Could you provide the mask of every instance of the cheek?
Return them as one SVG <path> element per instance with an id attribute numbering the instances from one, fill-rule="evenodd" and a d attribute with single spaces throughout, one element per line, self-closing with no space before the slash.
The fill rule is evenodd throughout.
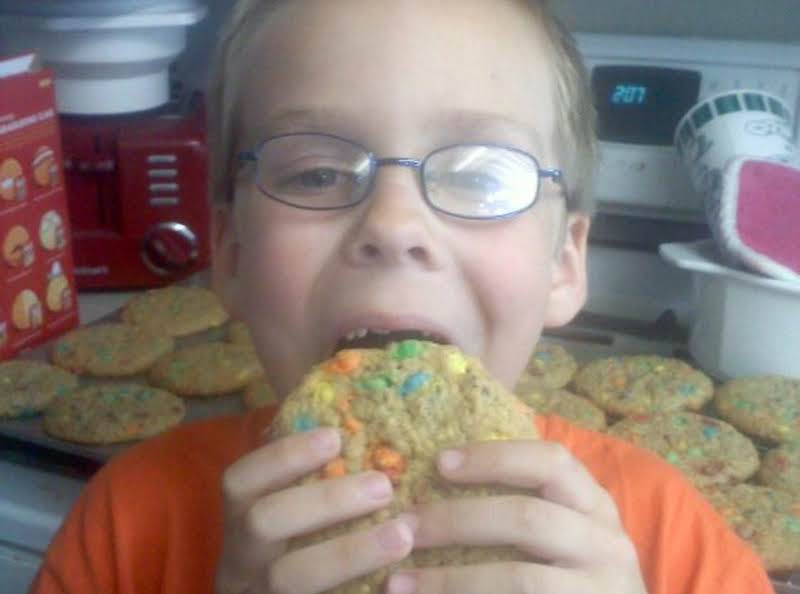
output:
<path id="1" fill-rule="evenodd" d="M 479 302 L 485 328 L 486 341 L 483 356 L 484 361 L 498 379 L 512 390 L 541 332 L 550 291 L 553 260 L 551 234 L 529 224 L 510 226 L 482 239 L 479 245 L 470 246 L 471 256 L 466 269 L 473 293 Z"/>
<path id="2" fill-rule="evenodd" d="M 314 241 L 303 228 L 281 223 L 279 217 L 252 213 L 249 220 L 243 223 L 240 243 L 239 264 L 238 268 L 246 314 L 252 320 L 268 319 L 272 325 L 295 324 L 303 310 L 315 273 Z"/>
<path id="3" fill-rule="evenodd" d="M 495 324 L 510 325 L 521 324 L 526 327 L 541 317 L 535 314 L 542 313 L 548 296 L 552 266 L 549 237 L 537 236 L 535 230 L 515 228 L 490 239 L 486 244 L 485 249 L 477 250 L 471 261 L 472 276 L 485 311 Z"/>

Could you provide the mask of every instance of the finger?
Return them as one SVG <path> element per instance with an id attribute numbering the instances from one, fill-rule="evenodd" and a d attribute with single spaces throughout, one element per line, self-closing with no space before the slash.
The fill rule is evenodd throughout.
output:
<path id="1" fill-rule="evenodd" d="M 442 476 L 454 482 L 469 484 L 482 484 L 491 483 L 537 490 L 541 497 L 583 513 L 590 514 L 610 526 L 619 527 L 619 519 L 615 505 L 609 494 L 600 486 L 582 464 L 560 443 L 535 440 L 481 442 L 440 453 L 438 466 Z"/>
<path id="2" fill-rule="evenodd" d="M 585 515 L 569 508 L 538 498 L 522 496 L 504 496 L 443 501 L 416 507 L 415 512 L 419 520 L 419 527 L 415 537 L 415 548 L 427 548 L 451 545 L 482 546 L 496 546 L 511 545 L 539 559 L 573 567 L 628 560 L 632 545 L 622 531 L 613 530 Z"/>
<path id="3" fill-rule="evenodd" d="M 563 592 L 577 593 L 598 591 L 588 575 L 563 568 L 527 563 L 493 563 L 489 564 L 400 572 L 392 575 L 387 581 L 386 594 L 485 594 L 489 591 L 493 594 L 553 594 Z"/>
<path id="4" fill-rule="evenodd" d="M 245 512 L 257 498 L 267 492 L 283 488 L 322 466 L 337 455 L 341 447 L 341 439 L 336 429 L 324 428 L 312 432 L 295 434 L 269 443 L 244 456 L 227 468 L 223 475 L 222 487 L 226 513 L 237 516 Z"/>
<path id="5" fill-rule="evenodd" d="M 254 545 L 276 542 L 312 532 L 339 522 L 357 517 L 386 506 L 391 501 L 393 492 L 392 484 L 385 474 L 378 472 L 366 472 L 360 474 L 331 479 L 279 491 L 258 499 L 245 516 L 245 537 L 252 539 Z"/>
<path id="6" fill-rule="evenodd" d="M 282 541 L 318 530 L 336 523 L 360 516 L 385 506 L 391 501 L 393 491 L 391 483 L 386 475 L 378 472 L 369 472 L 309 484 L 278 491 L 258 499 L 239 520 L 234 522 L 236 533 L 227 539 L 226 556 L 242 573 L 257 571 L 283 551 Z"/>
<path id="7" fill-rule="evenodd" d="M 393 520 L 367 530 L 349 534 L 286 554 L 272 565 L 266 582 L 268 594 L 316 594 L 330 589 L 357 577 L 365 575 L 404 558 L 412 551 L 415 525 L 414 517 L 401 516 Z"/>

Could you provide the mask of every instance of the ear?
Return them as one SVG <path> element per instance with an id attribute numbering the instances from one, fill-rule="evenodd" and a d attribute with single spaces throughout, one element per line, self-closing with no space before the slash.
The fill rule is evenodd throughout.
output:
<path id="1" fill-rule="evenodd" d="M 212 287 L 223 303 L 230 316 L 234 318 L 241 318 L 241 299 L 240 278 L 238 273 L 239 243 L 234 208 L 232 204 L 213 205 L 211 221 L 212 260 L 211 269 L 211 277 Z"/>
<path id="2" fill-rule="evenodd" d="M 562 326 L 572 320 L 585 303 L 587 294 L 587 275 L 586 271 L 587 243 L 590 224 L 590 216 L 580 213 L 567 213 L 563 243 L 556 255 L 552 274 L 550 295 L 543 324 L 547 327 Z"/>

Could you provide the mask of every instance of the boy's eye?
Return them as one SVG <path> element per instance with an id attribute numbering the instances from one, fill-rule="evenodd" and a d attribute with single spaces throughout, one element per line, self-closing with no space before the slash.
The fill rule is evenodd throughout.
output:
<path id="1" fill-rule="evenodd" d="M 294 177 L 303 188 L 319 189 L 331 186 L 335 184 L 339 176 L 335 170 L 328 168 L 314 169 L 316 170 L 305 171 Z"/>
<path id="2" fill-rule="evenodd" d="M 352 171 L 325 166 L 285 172 L 276 177 L 275 184 L 276 189 L 283 192 L 300 193 L 321 193 L 335 190 L 340 191 L 353 187 L 358 181 Z"/>

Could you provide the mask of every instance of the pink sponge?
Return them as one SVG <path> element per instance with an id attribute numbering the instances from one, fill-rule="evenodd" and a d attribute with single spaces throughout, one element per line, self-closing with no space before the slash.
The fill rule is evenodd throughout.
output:
<path id="1" fill-rule="evenodd" d="M 776 161 L 746 157 L 739 157 L 731 160 L 725 167 L 718 190 L 707 205 L 709 222 L 718 244 L 725 255 L 755 271 L 776 278 L 800 281 L 800 167 Z"/>

